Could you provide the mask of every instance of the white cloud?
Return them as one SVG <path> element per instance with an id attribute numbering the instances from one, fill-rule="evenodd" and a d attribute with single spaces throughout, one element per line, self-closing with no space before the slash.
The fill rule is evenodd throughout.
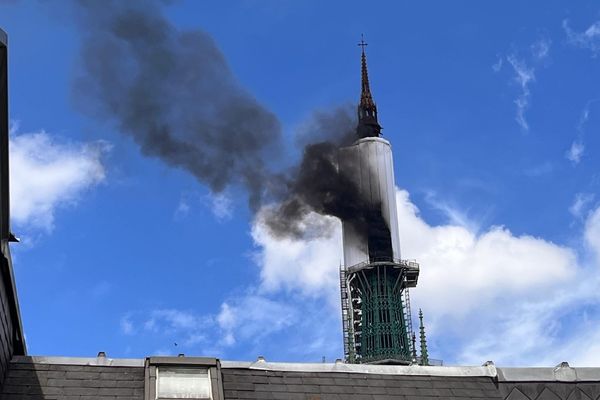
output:
<path id="1" fill-rule="evenodd" d="M 517 107 L 516 121 L 524 131 L 529 131 L 529 126 L 525 116 L 525 112 L 529 105 L 530 101 L 531 93 L 528 85 L 535 80 L 534 69 L 527 65 L 524 60 L 519 60 L 513 53 L 507 57 L 508 63 L 512 66 L 515 74 L 514 80 L 521 87 L 521 94 L 513 101 Z"/>
<path id="2" fill-rule="evenodd" d="M 191 208 L 187 200 L 187 199 L 182 196 L 179 201 L 174 213 L 174 218 L 177 222 L 178 221 L 185 218 L 189 213 Z"/>
<path id="3" fill-rule="evenodd" d="M 245 296 L 225 302 L 221 305 L 221 309 L 216 318 L 223 337 L 219 344 L 229 347 L 235 344 L 239 337 L 242 342 L 258 342 L 272 334 L 283 330 L 298 322 L 298 316 L 297 307 L 292 306 L 282 301 L 277 301 L 261 295 L 254 294 L 250 294 Z"/>
<path id="4" fill-rule="evenodd" d="M 587 122 L 589 118 L 590 112 L 590 106 L 598 100 L 594 99 L 587 102 L 586 105 L 582 111 L 580 117 L 578 124 L 578 130 L 582 130 L 584 126 Z"/>
<path id="5" fill-rule="evenodd" d="M 463 226 L 431 226 L 420 218 L 417 209 L 410 201 L 406 192 L 402 191 L 398 193 L 400 229 L 405 257 L 418 259 L 422 268 L 418 286 L 412 293 L 413 301 L 425 310 L 434 349 L 458 363 L 474 364 L 490 359 L 502 364 L 542 364 L 550 362 L 548 354 L 557 355 L 561 335 L 572 330 L 561 325 L 560 320 L 583 299 L 590 300 L 590 293 L 578 288 L 585 272 L 578 264 L 578 255 L 574 249 L 527 235 L 515 236 L 504 227 L 493 227 L 478 235 Z M 569 361 L 578 361 L 579 354 L 569 354 Z M 468 326 L 477 327 L 473 329 L 464 329 Z M 564 345 L 569 339 L 562 339 Z"/>
<path id="6" fill-rule="evenodd" d="M 583 304 L 592 304 L 600 308 L 600 302 L 591 283 L 597 281 L 586 267 L 581 266 L 578 260 L 582 256 L 577 250 L 528 235 L 514 235 L 506 227 L 492 227 L 479 233 L 469 224 L 455 218 L 448 224 L 433 226 L 425 222 L 405 191 L 397 191 L 398 213 L 403 257 L 420 261 L 421 271 L 418 287 L 411 291 L 413 306 L 424 308 L 431 349 L 430 356 L 444 358 L 451 363 L 479 364 L 489 358 L 501 364 L 551 364 L 561 357 L 578 365 L 585 365 L 590 359 L 581 348 L 568 354 L 555 349 L 572 347 L 575 340 L 590 342 L 595 338 L 573 334 L 570 326 L 561 323 Z M 292 241 L 273 238 L 255 224 L 253 232 L 256 243 L 263 248 L 259 260 L 263 287 L 273 291 L 284 289 L 308 298 L 319 296 L 332 305 L 326 312 L 339 312 L 338 261 L 341 243 L 339 225 L 332 238 L 320 241 Z M 600 254 L 600 210 L 588 217 L 584 236 L 589 248 Z M 329 330 L 339 332 L 339 320 L 330 320 Z M 325 311 L 316 309 L 312 313 L 323 317 Z"/>
<path id="7" fill-rule="evenodd" d="M 600 206 L 596 210 L 591 213 L 586 222 L 585 231 L 584 235 L 586 243 L 589 247 L 596 255 L 598 264 L 598 268 L 600 269 Z"/>
<path id="8" fill-rule="evenodd" d="M 525 116 L 526 111 L 529 107 L 531 100 L 530 84 L 536 81 L 534 65 L 538 65 L 548 58 L 552 42 L 550 39 L 542 38 L 529 46 L 528 56 L 524 57 L 518 57 L 516 52 L 512 52 L 506 56 L 506 61 L 511 66 L 514 73 L 513 81 L 520 87 L 520 93 L 514 101 L 517 109 L 515 120 L 524 132 L 529 131 L 529 125 Z M 491 67 L 497 73 L 502 67 L 502 57 L 498 62 Z"/>
<path id="9" fill-rule="evenodd" d="M 147 312 L 128 312 L 120 320 L 120 331 L 126 335 L 138 335 L 139 339 L 154 340 L 161 345 L 157 353 L 166 354 L 182 351 L 198 354 L 205 354 L 213 356 L 220 356 L 239 343 L 242 350 L 254 356 L 268 347 L 272 336 L 294 327 L 294 330 L 305 323 L 300 311 L 302 298 L 295 302 L 285 298 L 269 298 L 268 294 L 249 291 L 239 296 L 222 302 L 219 312 L 214 314 L 197 312 L 193 310 L 167 309 L 158 309 Z M 164 342 L 170 342 L 178 349 L 170 351 L 164 347 Z"/>
<path id="10" fill-rule="evenodd" d="M 420 299 L 425 309 L 435 309 L 437 314 L 462 316 L 500 296 L 507 295 L 525 294 L 533 289 L 542 289 L 558 280 L 565 280 L 569 278 L 569 267 L 575 260 L 574 255 L 569 250 L 530 236 L 515 237 L 504 227 L 493 227 L 479 235 L 464 226 L 454 225 L 430 226 L 420 217 L 416 208 L 410 201 L 407 192 L 400 191 L 397 197 L 399 204 L 400 233 L 402 240 L 404 257 L 417 259 L 423 266 L 419 289 L 415 291 L 415 297 Z M 457 291 L 439 303 L 439 294 L 447 291 L 448 285 Z"/>
<path id="11" fill-rule="evenodd" d="M 578 32 L 574 31 L 570 28 L 568 20 L 564 20 L 562 25 L 569 43 L 581 48 L 588 49 L 592 52 L 592 56 L 595 57 L 600 53 L 600 21 L 597 21 L 592 24 L 583 32 Z"/>
<path id="12" fill-rule="evenodd" d="M 581 160 L 582 157 L 584 153 L 585 148 L 584 144 L 580 141 L 579 140 L 575 140 L 572 144 L 568 151 L 565 153 L 565 157 L 569 160 L 574 164 L 578 164 Z"/>
<path id="13" fill-rule="evenodd" d="M 504 61 L 502 57 L 498 57 L 497 62 L 492 65 L 492 70 L 495 72 L 499 72 L 502 68 L 503 64 L 503 60 Z"/>
<path id="14" fill-rule="evenodd" d="M 538 60 L 542 60 L 548 57 L 551 45 L 551 39 L 543 38 L 535 42 L 531 46 L 531 53 L 533 54 L 534 58 Z"/>
<path id="15" fill-rule="evenodd" d="M 10 175 L 10 201 L 12 221 L 18 226 L 40 228 L 47 230 L 52 230 L 56 209 L 66 205 L 76 204 L 82 193 L 105 179 L 105 169 L 101 161 L 101 156 L 108 148 L 107 143 L 100 142 L 83 144 L 77 143 L 60 143 L 44 131 L 33 133 L 16 134 L 14 127 L 10 137 L 10 160 L 11 164 Z"/>
<path id="16" fill-rule="evenodd" d="M 234 205 L 233 200 L 230 194 L 226 192 L 214 193 L 210 192 L 207 194 L 203 195 L 195 191 L 185 192 L 181 194 L 173 215 L 174 221 L 179 221 L 184 219 L 193 211 L 194 207 L 199 204 L 209 209 L 218 222 L 224 222 L 229 220 L 233 217 L 234 209 Z"/>
<path id="17" fill-rule="evenodd" d="M 196 316 L 192 311 L 183 311 L 175 309 L 159 309 L 153 311 L 149 319 L 144 323 L 145 329 L 155 331 L 159 329 L 164 330 L 170 330 L 175 331 L 196 329 L 203 326 L 211 320 L 205 318 Z"/>
<path id="18" fill-rule="evenodd" d="M 209 207 L 214 216 L 220 221 L 226 221 L 231 219 L 233 215 L 233 204 L 231 196 L 224 192 L 219 193 L 212 193 L 206 196 L 205 201 Z"/>
<path id="19" fill-rule="evenodd" d="M 231 219 L 233 212 L 233 207 L 232 202 L 230 197 L 223 193 L 219 193 L 212 196 L 212 211 L 215 216 L 220 220 L 227 220 Z"/>
<path id="20" fill-rule="evenodd" d="M 595 195 L 591 193 L 577 193 L 572 204 L 569 208 L 569 212 L 576 218 L 580 218 L 584 216 L 585 212 L 590 204 L 594 199 Z"/>
<path id="21" fill-rule="evenodd" d="M 576 127 L 577 131 L 577 137 L 572 143 L 569 149 L 565 152 L 565 157 L 569 160 L 575 165 L 580 162 L 585 150 L 584 140 L 585 132 L 585 127 L 590 117 L 591 111 L 591 107 L 600 100 L 598 99 L 592 99 L 587 102 L 585 106 L 581 112 L 579 120 Z"/>
<path id="22" fill-rule="evenodd" d="M 135 331 L 134 325 L 129 314 L 127 314 L 121 318 L 120 323 L 121 332 L 126 335 L 132 335 L 136 332 Z"/>
<path id="23" fill-rule="evenodd" d="M 430 206 L 439 211 L 447 218 L 449 224 L 456 225 L 467 226 L 471 230 L 477 232 L 480 228 L 478 223 L 467 216 L 467 214 L 458 208 L 451 205 L 446 202 L 439 199 L 436 193 L 432 191 L 428 191 L 425 196 L 425 200 Z"/>
<path id="24" fill-rule="evenodd" d="M 140 320 L 139 325 L 143 327 L 143 331 L 154 336 L 166 336 L 173 341 L 174 345 L 187 347 L 206 343 L 210 341 L 205 333 L 209 332 L 214 325 L 214 318 L 210 315 L 200 315 L 191 310 L 181 310 L 170 308 L 168 309 L 157 309 L 152 311 L 148 314 L 144 313 L 137 313 Z M 125 315 L 131 322 L 131 312 Z"/>
<path id="25" fill-rule="evenodd" d="M 282 288 L 297 290 L 303 294 L 309 296 L 317 295 L 335 286 L 338 281 L 338 269 L 343 261 L 342 251 L 341 224 L 336 219 L 329 217 L 323 217 L 313 213 L 308 216 L 308 225 L 316 225 L 314 220 L 325 220 L 325 222 L 319 225 L 328 227 L 332 226 L 336 227 L 332 231 L 328 229 L 329 237 L 306 240 L 273 237 L 261 223 L 255 223 L 252 230 L 252 236 L 260 251 L 256 253 L 256 262 L 261 268 L 261 287 L 268 291 L 275 291 Z"/>

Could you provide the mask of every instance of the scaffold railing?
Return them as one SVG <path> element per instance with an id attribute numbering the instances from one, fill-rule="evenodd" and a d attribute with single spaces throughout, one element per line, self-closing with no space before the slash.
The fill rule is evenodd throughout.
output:
<path id="1" fill-rule="evenodd" d="M 411 308 L 410 297 L 408 287 L 403 291 L 405 310 L 405 319 L 407 327 L 407 341 L 408 341 L 411 353 L 414 351 L 413 346 L 412 340 L 413 330 L 412 321 Z"/>
<path id="2" fill-rule="evenodd" d="M 398 259 L 390 257 L 372 257 L 369 259 L 355 264 L 350 266 L 346 266 L 346 269 L 350 271 L 351 270 L 360 269 L 367 266 L 371 265 L 386 264 L 395 264 L 399 266 L 410 268 L 419 268 L 419 264 L 416 260 L 412 259 Z"/>

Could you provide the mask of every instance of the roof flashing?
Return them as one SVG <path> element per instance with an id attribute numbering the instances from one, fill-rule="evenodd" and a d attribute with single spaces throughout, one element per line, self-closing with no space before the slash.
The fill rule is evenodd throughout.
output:
<path id="1" fill-rule="evenodd" d="M 12 362 L 21 363 L 49 364 L 54 365 L 94 366 L 130 367 L 144 367 L 144 359 L 111 358 L 103 357 L 57 357 L 53 356 L 49 357 L 43 356 L 13 356 Z"/>
<path id="2" fill-rule="evenodd" d="M 157 356 L 155 357 L 149 357 L 148 361 L 150 365 L 166 365 L 193 366 L 199 366 L 208 367 L 217 366 L 219 360 L 215 358 L 211 357 L 185 357 Z"/>
<path id="3" fill-rule="evenodd" d="M 209 367 L 215 367 L 219 364 L 222 369 L 242 369 L 272 371 L 305 372 L 320 372 L 419 376 L 462 377 L 485 377 L 496 378 L 501 382 L 600 382 L 600 367 L 571 367 L 565 364 L 554 367 L 495 367 L 492 362 L 481 366 L 428 366 L 412 365 L 408 366 L 334 363 L 286 363 L 261 361 L 221 361 L 216 358 L 206 357 L 148 357 L 148 363 L 155 366 L 166 365 Z M 18 363 L 28 363 L 85 366 L 140 367 L 144 367 L 145 359 L 94 357 L 14 356 L 12 361 Z"/>
<path id="4" fill-rule="evenodd" d="M 457 367 L 408 365 L 410 366 L 390 365 L 356 364 L 336 363 L 284 363 L 260 361 L 254 362 L 232 361 L 221 361 L 221 368 L 226 369 L 247 369 L 271 371 L 304 372 L 334 372 L 391 375 L 426 376 L 469 377 L 497 377 L 496 369 L 493 365 L 481 366 L 465 366 Z"/>
<path id="5" fill-rule="evenodd" d="M 523 367 L 497 368 L 498 372 L 498 380 L 506 382 L 582 382 L 591 381 L 596 382 L 600 381 L 600 368 L 594 367 L 581 367 L 575 368 L 568 366 L 548 367 Z"/>

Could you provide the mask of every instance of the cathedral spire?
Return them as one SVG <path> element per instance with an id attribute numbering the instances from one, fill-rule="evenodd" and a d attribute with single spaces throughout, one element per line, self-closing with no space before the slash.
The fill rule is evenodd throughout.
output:
<path id="1" fill-rule="evenodd" d="M 361 36 L 361 41 L 358 45 L 362 48 L 361 61 L 361 93 L 360 104 L 361 108 L 367 108 L 376 109 L 370 90 L 368 74 L 367 62 L 366 58 L 365 47 L 368 45 Z"/>
<path id="2" fill-rule="evenodd" d="M 361 34 L 361 40 L 358 45 L 362 48 L 361 61 L 361 93 L 360 102 L 358 108 L 358 119 L 359 121 L 357 129 L 358 136 L 361 138 L 368 137 L 377 137 L 381 135 L 380 131 L 382 127 L 378 124 L 377 117 L 377 108 L 372 96 L 370 89 L 365 48 L 369 44 L 367 44 Z"/>

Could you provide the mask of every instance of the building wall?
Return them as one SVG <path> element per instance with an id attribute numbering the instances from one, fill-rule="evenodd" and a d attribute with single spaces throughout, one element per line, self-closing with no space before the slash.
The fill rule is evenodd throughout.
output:
<path id="1" fill-rule="evenodd" d="M 2 272 L 0 275 L 0 385 L 5 376 L 8 368 L 8 364 L 12 356 L 14 349 L 14 327 L 12 322 L 10 302 L 7 287 L 7 276 L 6 271 L 11 267 L 9 267 L 7 258 L 2 253 L 1 266 Z"/>
<path id="2" fill-rule="evenodd" d="M 16 295 L 12 265 L 10 254 L 9 243 L 12 239 L 9 227 L 9 185 L 8 178 L 9 174 L 8 149 L 8 71 L 7 62 L 8 54 L 6 34 L 0 28 L 0 385 L 2 385 L 10 360 L 14 354 L 25 354 L 25 346 L 22 338 L 18 302 Z"/>
<path id="3" fill-rule="evenodd" d="M 0 388 L 2 385 L 5 377 L 8 370 L 10 361 L 14 355 L 25 355 L 26 351 L 21 328 L 18 304 L 15 291 L 10 254 L 7 241 L 3 240 L 0 243 L 0 349 Z"/>
<path id="4" fill-rule="evenodd" d="M 8 250 L 7 243 L 4 239 L 3 234 L 5 230 L 4 225 L 9 221 L 4 211 L 4 203 L 8 193 L 4 193 L 4 186 L 3 182 L 5 173 L 4 169 L 8 164 L 5 159 L 7 152 L 3 145 L 3 136 L 7 135 L 8 117 L 7 57 L 6 34 L 0 29 L 0 245 L 2 253 L 0 256 L 0 370 L 0 385 L 2 384 L 13 350 L 13 327 L 11 319 L 11 308 L 9 304 L 9 297 L 7 291 L 7 272 L 10 267 L 9 263 L 10 257 L 5 257 L 5 251 Z"/>

